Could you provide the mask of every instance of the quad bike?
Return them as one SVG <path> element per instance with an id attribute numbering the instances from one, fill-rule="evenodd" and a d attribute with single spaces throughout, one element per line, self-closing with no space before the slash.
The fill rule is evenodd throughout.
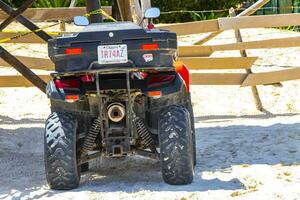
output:
<path id="1" fill-rule="evenodd" d="M 81 172 L 88 170 L 88 160 L 101 156 L 112 158 L 121 158 L 136 154 L 160 160 L 163 179 L 167 184 L 178 185 L 190 184 L 193 180 L 196 161 L 194 120 L 189 87 L 189 73 L 187 68 L 183 63 L 175 62 L 177 54 L 177 34 L 164 30 L 155 29 L 150 20 L 159 16 L 159 9 L 152 8 L 146 11 L 145 16 L 149 21 L 148 27 L 144 28 L 130 22 L 104 23 L 93 23 L 88 25 L 87 19 L 82 17 L 75 17 L 75 25 L 87 25 L 80 33 L 65 35 L 49 40 L 49 56 L 55 64 L 55 73 L 51 74 L 52 79 L 47 86 L 47 94 L 51 101 L 51 109 L 52 113 L 46 121 L 45 132 L 45 163 L 46 175 L 49 186 L 53 189 L 72 189 L 79 186 Z"/>

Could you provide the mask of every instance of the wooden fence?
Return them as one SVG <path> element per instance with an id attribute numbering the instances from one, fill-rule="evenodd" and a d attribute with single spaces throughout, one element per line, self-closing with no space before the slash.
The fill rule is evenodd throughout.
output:
<path id="1" fill-rule="evenodd" d="M 246 42 L 240 41 L 236 43 L 220 45 L 202 45 L 206 42 L 222 32 L 231 29 L 237 30 L 247 28 L 259 28 L 272 27 L 295 26 L 300 25 L 300 14 L 281 14 L 265 16 L 249 16 L 268 2 L 270 0 L 259 0 L 257 3 L 236 17 L 225 18 L 203 21 L 186 23 L 172 24 L 159 26 L 159 28 L 166 29 L 175 32 L 179 35 L 184 35 L 204 33 L 210 33 L 210 35 L 196 43 L 201 45 L 179 46 L 179 59 L 188 65 L 191 70 L 200 70 L 191 74 L 191 83 L 195 85 L 230 85 L 251 86 L 271 84 L 291 80 L 300 79 L 300 68 L 289 69 L 271 72 L 257 73 L 252 73 L 251 68 L 258 58 L 245 56 L 239 57 L 219 57 L 221 58 L 209 57 L 212 53 L 217 51 L 238 50 L 242 51 L 247 49 L 282 48 L 286 48 L 300 46 L 300 37 L 285 38 Z M 30 19 L 35 21 L 56 20 L 67 20 L 77 15 L 81 15 L 85 13 L 85 8 L 57 8 L 53 9 L 30 9 L 26 11 L 24 15 Z M 32 69 L 53 70 L 55 65 L 48 59 L 17 56 L 17 58 Z M 31 83 L 21 76 L 2 76 L 0 78 L 0 87 L 26 87 L 31 86 Z M 40 43 L 45 42 L 33 34 L 32 34 L 10 41 L 14 43 Z M 239 70 L 244 69 L 246 73 L 225 73 L 207 73 L 207 70 Z M 18 32 L 0 32 L 0 40 L 8 37 L 12 37 L 19 34 Z M 0 66 L 9 66 L 6 62 L 0 59 Z M 41 75 L 42 80 L 49 80 L 49 75 Z M 6 19 L 6 15 L 0 12 L 0 20 Z M 51 33 L 49 34 L 56 35 L 64 34 L 68 32 Z M 106 12 L 111 13 L 111 7 L 106 7 Z M 206 70 L 206 72 L 201 72 L 201 70 Z"/>
<path id="2" fill-rule="evenodd" d="M 257 59 L 256 57 L 250 57 L 246 58 L 240 57 L 233 57 L 219 58 L 209 57 L 214 51 L 238 50 L 255 49 L 284 48 L 300 46 L 300 37 L 293 37 L 289 38 L 272 39 L 257 41 L 246 42 L 218 45 L 204 45 L 182 46 L 178 47 L 180 59 L 188 65 L 191 69 L 198 70 L 211 69 L 215 70 L 220 69 L 250 69 Z M 235 29 L 243 28 L 287 26 L 300 24 L 300 14 L 287 14 L 283 15 L 260 16 L 231 18 L 222 18 L 218 20 L 205 21 L 170 25 L 159 27 L 177 32 L 179 35 L 196 34 L 194 33 Z M 25 57 L 16 56 L 18 58 L 32 69 L 54 70 L 53 64 L 49 59 Z M 225 80 L 232 75 L 228 74 L 222 74 L 222 80 L 212 77 L 218 75 L 214 73 L 210 76 L 204 74 L 200 84 L 214 84 L 223 85 L 222 81 L 224 79 L 224 84 L 246 85 L 239 81 L 227 81 Z M 12 41 L 14 43 L 42 43 L 43 41 L 35 35 L 31 34 Z M 278 77 L 278 80 L 274 80 L 273 74 L 272 72 L 268 72 L 272 78 L 269 82 L 267 79 L 265 83 L 258 81 L 261 84 L 269 84 L 284 81 L 282 77 Z M 0 35 L 0 39 L 14 36 L 20 34 L 9 32 L 7 33 L 3 32 Z M 11 82 L 0 85 L 2 87 L 11 87 L 15 85 Z M 0 66 L 9 66 L 6 62 L 0 60 Z M 252 74 L 251 79 L 255 77 L 262 77 L 259 73 L 257 74 Z M 52 33 L 52 35 L 63 34 L 67 32 L 61 32 L 59 33 Z M 198 84 L 197 81 L 192 81 L 193 84 Z M 255 81 L 250 84 L 252 85 L 256 85 Z M 202 73 L 198 75 L 196 80 L 200 77 Z M 208 83 L 204 83 L 206 79 Z M 295 72 L 291 70 L 292 74 Z M 244 75 L 240 75 L 242 78 Z"/>

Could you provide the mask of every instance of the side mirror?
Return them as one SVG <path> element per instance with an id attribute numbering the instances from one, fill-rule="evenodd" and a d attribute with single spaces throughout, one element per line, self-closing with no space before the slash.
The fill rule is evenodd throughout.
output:
<path id="1" fill-rule="evenodd" d="M 146 10 L 145 13 L 144 18 L 147 19 L 151 19 L 158 18 L 160 15 L 160 9 L 158 8 L 150 8 Z"/>
<path id="2" fill-rule="evenodd" d="M 88 18 L 87 18 L 83 16 L 75 16 L 74 19 L 74 24 L 78 26 L 88 26 L 90 24 Z"/>

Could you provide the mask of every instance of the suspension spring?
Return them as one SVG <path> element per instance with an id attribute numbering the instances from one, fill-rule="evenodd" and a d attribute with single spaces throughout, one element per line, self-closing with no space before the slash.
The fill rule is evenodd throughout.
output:
<path id="1" fill-rule="evenodd" d="M 83 145 L 83 151 L 89 151 L 93 150 L 93 147 L 96 139 L 101 130 L 101 124 L 102 122 L 100 118 L 97 118 L 93 123 L 86 137 L 85 138 Z"/>
<path id="2" fill-rule="evenodd" d="M 150 132 L 146 126 L 144 122 L 141 118 L 137 117 L 133 120 L 133 121 L 136 127 L 137 132 L 138 134 L 141 138 L 145 146 L 150 148 L 151 150 L 155 150 L 155 144 Z"/>

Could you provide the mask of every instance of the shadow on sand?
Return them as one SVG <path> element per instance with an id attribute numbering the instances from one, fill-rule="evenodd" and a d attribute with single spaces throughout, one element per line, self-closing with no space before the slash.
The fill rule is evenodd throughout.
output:
<path id="1" fill-rule="evenodd" d="M 199 191 L 216 190 L 231 190 L 244 189 L 244 187 L 238 179 L 234 179 L 229 181 L 224 181 L 216 179 L 210 180 L 206 180 L 202 178 L 202 172 L 207 171 L 221 171 L 234 165 L 249 164 L 265 164 L 269 165 L 299 163 L 300 159 L 300 124 L 277 124 L 265 127 L 259 126 L 235 126 L 204 128 L 197 128 L 197 157 L 198 161 L 195 173 L 195 180 L 193 184 L 186 186 L 171 186 L 164 183 L 161 177 L 159 162 L 142 158 L 137 156 L 115 161 L 100 160 L 97 167 L 93 167 L 91 171 L 82 175 L 81 185 L 78 189 L 72 190 L 73 194 L 77 192 L 87 191 L 92 192 L 126 192 L 130 193 L 142 191 L 174 192 L 179 191 L 195 192 Z M 23 197 L 28 197 L 37 199 L 43 197 L 56 197 L 66 191 L 41 190 L 46 184 L 44 176 L 44 166 L 39 162 L 34 170 L 41 172 L 37 181 L 25 176 L 10 180 L 9 188 L 3 190 L 0 187 L 0 198 L 16 195 L 17 199 Z M 38 132 L 43 132 L 43 129 L 32 130 L 31 128 L 22 128 L 14 130 L 8 130 L 0 129 L 0 138 L 11 139 L 25 133 L 32 137 Z M 33 157 L 42 155 L 43 147 L 42 143 L 38 142 L 39 153 L 33 153 Z M 235 116 L 216 116 L 210 119 L 220 120 L 230 118 L 231 120 Z M 0 160 L 9 162 L 9 156 L 4 156 Z M 5 176 L 5 171 L 0 169 L 0 177 Z M 1 145 L 0 152 L 9 148 Z M 22 152 L 17 152 L 11 151 L 10 154 L 22 154 Z M 196 118 L 197 121 L 206 119 L 204 117 Z M 26 166 L 22 166 L 17 170 L 24 170 Z M 35 160 L 29 157 L 29 162 L 34 162 Z M 22 179 L 23 185 L 19 183 L 19 179 Z M 39 194 L 33 195 L 38 190 L 40 190 Z M 27 153 L 31 147 L 27 147 Z M 8 132 L 12 134 L 5 134 Z"/>

